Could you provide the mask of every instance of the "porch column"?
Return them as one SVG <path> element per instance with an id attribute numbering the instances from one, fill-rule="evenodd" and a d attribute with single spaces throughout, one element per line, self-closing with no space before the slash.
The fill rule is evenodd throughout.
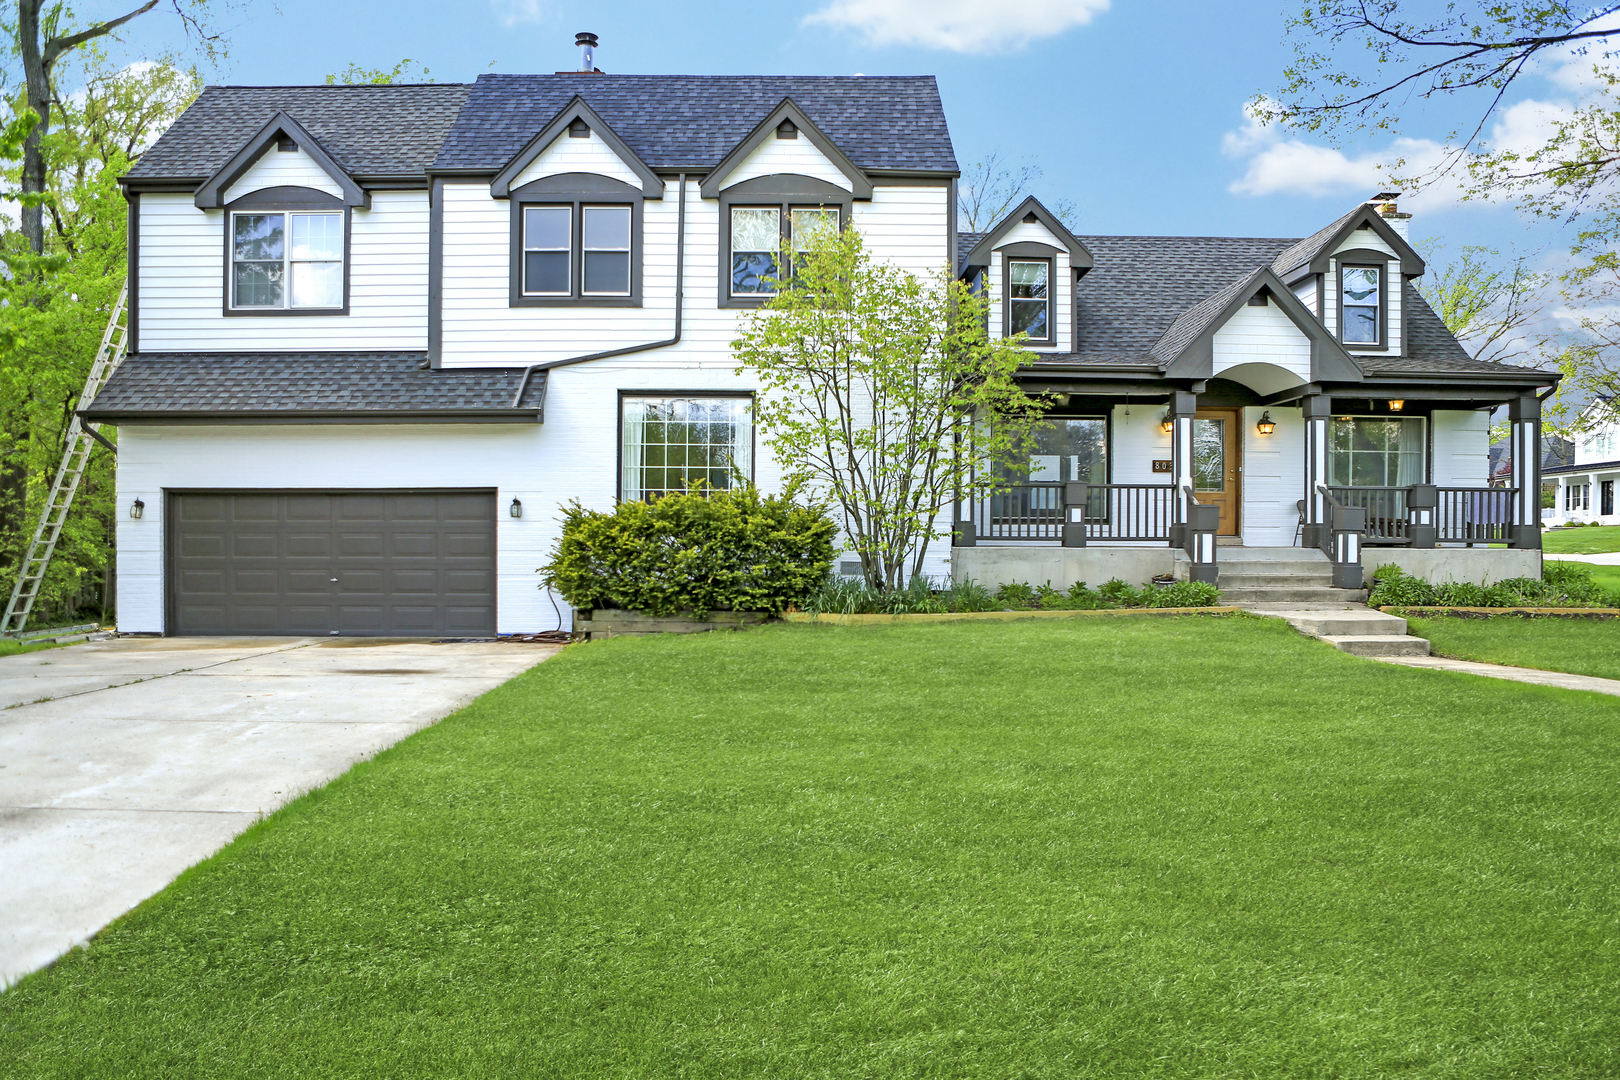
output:
<path id="1" fill-rule="evenodd" d="M 1325 498 L 1318 490 L 1318 485 L 1327 483 L 1328 476 L 1328 424 L 1331 414 L 1331 398 L 1326 395 L 1307 395 L 1300 400 L 1304 429 L 1304 493 L 1306 515 L 1300 543 L 1306 548 L 1322 548 L 1327 534 L 1327 510 Z"/>
<path id="2" fill-rule="evenodd" d="M 1534 393 L 1520 395 L 1509 403 L 1510 449 L 1512 456 L 1512 484 L 1516 490 L 1510 511 L 1509 546 L 1516 548 L 1540 549 L 1542 545 L 1540 524 L 1541 444 L 1541 403 Z"/>
<path id="3" fill-rule="evenodd" d="M 1193 483 L 1192 463 L 1193 423 L 1197 406 L 1196 394 L 1184 391 L 1176 391 L 1171 394 L 1168 411 L 1172 420 L 1172 465 L 1175 489 L 1173 493 L 1174 520 L 1170 532 L 1171 547 L 1186 547 L 1186 526 L 1190 519 L 1190 498 L 1186 493 Z"/>

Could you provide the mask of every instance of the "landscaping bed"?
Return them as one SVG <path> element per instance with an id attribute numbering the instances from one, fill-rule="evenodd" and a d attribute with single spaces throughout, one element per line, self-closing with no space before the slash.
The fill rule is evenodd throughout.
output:
<path id="1" fill-rule="evenodd" d="M 63 961 L 0 996 L 0 1058 L 16 1077 L 283 1076 L 783 1077 L 1610 1076 L 1620 1069 L 1620 1013 L 1613 998 L 1620 877 L 1613 856 L 1620 740 L 1612 699 L 1360 661 L 1301 637 L 1278 620 L 1169 617 L 830 627 L 771 625 L 755 631 L 611 641 L 565 652 L 270 817 Z"/>
<path id="2" fill-rule="evenodd" d="M 883 615 L 924 614 L 954 614 L 1013 611 L 1090 611 L 1139 608 L 1180 608 L 1207 607 L 1219 603 L 1218 589 L 1210 583 L 1157 581 L 1135 587 L 1117 577 L 1094 589 L 1079 581 L 1066 590 L 1055 589 L 1049 582 L 1034 587 L 1027 583 L 1005 583 L 993 590 L 972 581 L 950 582 L 937 589 L 927 578 L 915 576 L 906 588 L 893 591 L 875 590 L 859 579 L 830 579 L 801 603 L 800 609 L 807 614 Z"/>

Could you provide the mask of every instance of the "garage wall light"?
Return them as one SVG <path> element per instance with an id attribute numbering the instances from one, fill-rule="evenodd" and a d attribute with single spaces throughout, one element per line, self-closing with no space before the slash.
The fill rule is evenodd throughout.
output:
<path id="1" fill-rule="evenodd" d="M 129 514 L 132 519 L 138 520 L 142 518 L 145 504 L 141 499 L 137 498 L 132 503 L 130 507 Z"/>
<path id="2" fill-rule="evenodd" d="M 512 518 L 520 518 L 524 515 L 520 499 L 514 498 L 511 503 L 509 509 L 509 513 Z"/>

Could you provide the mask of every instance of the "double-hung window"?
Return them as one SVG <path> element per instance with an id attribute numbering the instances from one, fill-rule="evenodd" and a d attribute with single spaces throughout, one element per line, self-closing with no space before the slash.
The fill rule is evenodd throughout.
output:
<path id="1" fill-rule="evenodd" d="M 1378 267 L 1345 265 L 1340 270 L 1341 302 L 1341 341 L 1346 344 L 1378 345 L 1382 343 L 1384 314 L 1382 291 L 1382 269 Z"/>
<path id="2" fill-rule="evenodd" d="M 753 438 L 748 397 L 661 397 L 628 395 L 621 398 L 621 497 L 625 500 L 649 499 L 684 490 L 694 481 L 714 489 L 729 489 L 735 481 L 747 482 L 752 479 Z"/>
<path id="3" fill-rule="evenodd" d="M 1577 512 L 1589 512 L 1591 507 L 1590 484 L 1570 484 L 1565 486 L 1564 493 L 1564 509 L 1566 513 Z"/>
<path id="4" fill-rule="evenodd" d="M 335 310 L 344 307 L 344 214 L 338 212 L 236 212 L 231 215 L 231 309 L 252 311 Z"/>
<path id="5" fill-rule="evenodd" d="M 1031 260 L 1008 258 L 1006 265 L 1008 287 L 1006 291 L 1007 313 L 1007 337 L 1024 332 L 1031 343 L 1048 343 L 1053 341 L 1050 280 L 1053 262 L 1046 259 Z"/>
<path id="6" fill-rule="evenodd" d="M 839 228 L 839 209 L 823 207 L 751 207 L 735 206 L 730 208 L 731 265 L 730 292 L 733 297 L 766 298 L 778 292 L 780 283 L 792 275 L 795 265 L 803 262 L 812 237 L 819 231 Z"/>
<path id="7" fill-rule="evenodd" d="M 522 295 L 538 297 L 630 297 L 632 290 L 632 210 L 631 206 L 553 205 L 524 205 L 522 212 Z"/>

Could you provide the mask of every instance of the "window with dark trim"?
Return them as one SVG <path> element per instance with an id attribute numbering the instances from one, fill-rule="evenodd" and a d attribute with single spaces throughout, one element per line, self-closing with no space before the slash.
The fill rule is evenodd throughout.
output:
<path id="1" fill-rule="evenodd" d="M 254 192 L 232 202 L 226 209 L 224 307 L 225 315 L 319 315 L 346 314 L 348 306 L 348 240 L 351 212 L 334 197 L 314 189 L 274 188 Z"/>
<path id="2" fill-rule="evenodd" d="M 1338 255 L 1336 304 L 1338 325 L 1338 340 L 1349 348 L 1384 349 L 1389 343 L 1388 325 L 1390 304 L 1386 262 L 1377 251 L 1359 250 Z"/>
<path id="3" fill-rule="evenodd" d="M 545 178 L 512 191 L 512 244 L 510 306 L 637 306 L 641 305 L 643 192 L 618 181 L 592 174 L 564 174 Z"/>
<path id="4" fill-rule="evenodd" d="M 722 235 L 719 272 L 719 307 L 755 307 L 777 294 L 777 283 L 792 275 L 795 264 L 801 261 L 808 237 L 821 228 L 841 228 L 850 222 L 853 195 L 848 191 L 816 178 L 780 173 L 745 181 L 719 192 Z"/>
<path id="5" fill-rule="evenodd" d="M 1055 270 L 1054 259 L 1018 257 L 1009 255 L 1004 260 L 1004 337 L 1026 332 L 1029 345 L 1053 344 L 1055 340 L 1055 322 L 1052 304 L 1052 279 Z"/>
<path id="6" fill-rule="evenodd" d="M 642 500 L 684 490 L 690 483 L 701 482 L 714 489 L 729 489 L 738 477 L 747 482 L 753 479 L 753 432 L 750 394 L 727 395 L 626 392 L 620 395 L 620 497 L 624 500 Z"/>

